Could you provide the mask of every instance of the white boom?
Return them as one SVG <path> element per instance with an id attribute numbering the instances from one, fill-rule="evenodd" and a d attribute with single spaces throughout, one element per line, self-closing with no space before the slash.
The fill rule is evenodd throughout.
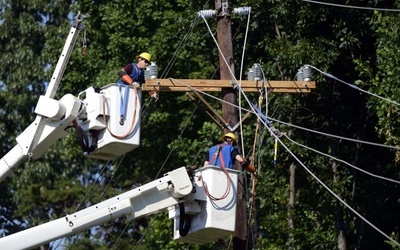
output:
<path id="1" fill-rule="evenodd" d="M 141 90 L 125 85 L 109 84 L 101 88 L 90 87 L 79 94 L 85 96 L 81 99 L 68 93 L 59 100 L 53 98 L 63 75 L 80 30 L 84 29 L 82 22 L 84 16 L 79 14 L 72 26 L 48 87 L 45 95 L 41 95 L 35 109 L 36 119 L 16 138 L 17 144 L 9 152 L 0 159 L 0 182 L 4 180 L 16 167 L 29 158 L 37 159 L 59 139 L 68 135 L 66 129 L 74 123 L 84 154 L 89 157 L 109 160 L 117 157 L 138 147 L 140 136 L 140 124 Z"/>
<path id="2" fill-rule="evenodd" d="M 72 121 L 76 119 L 82 111 L 81 102 L 76 98 L 69 94 L 59 101 L 53 99 L 54 95 L 63 76 L 65 68 L 69 60 L 73 48 L 77 39 L 80 30 L 85 29 L 82 23 L 84 16 L 79 14 L 71 28 L 62 52 L 55 69 L 45 95 L 40 97 L 39 101 L 35 110 L 37 116 L 30 126 L 17 137 L 17 145 L 0 160 L 0 182 L 6 178 L 16 167 L 29 157 L 37 159 L 56 141 L 67 134 L 65 131 L 66 127 L 70 125 Z"/>
<path id="3" fill-rule="evenodd" d="M 235 227 L 237 178 L 238 170 L 228 170 L 229 175 L 218 167 L 208 166 L 198 170 L 193 179 L 184 166 L 168 173 L 163 177 L 144 185 L 64 217 L 5 237 L 0 238 L 0 249 L 30 249 L 82 231 L 120 217 L 125 216 L 130 220 L 156 213 L 169 207 L 170 218 L 174 220 L 174 239 L 193 244 L 203 244 L 223 237 L 233 232 Z M 220 197 L 224 195 L 224 199 L 216 200 L 210 199 L 210 193 L 214 196 Z M 185 229 L 182 225 L 182 221 L 186 221 Z"/>
<path id="4" fill-rule="evenodd" d="M 145 215 L 150 215 L 168 207 L 186 201 L 192 197 L 193 184 L 185 168 L 181 167 L 154 181 L 97 204 L 75 213 L 53 221 L 20 232 L 0 239 L 0 249 L 28 249 L 74 234 L 119 217 L 126 216 L 130 219 L 138 218 Z"/>

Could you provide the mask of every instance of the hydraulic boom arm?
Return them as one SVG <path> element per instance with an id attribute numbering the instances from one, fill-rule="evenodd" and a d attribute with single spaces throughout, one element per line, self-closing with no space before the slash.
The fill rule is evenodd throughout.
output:
<path id="1" fill-rule="evenodd" d="M 23 231 L 0 239 L 0 249 L 28 249 L 39 246 L 64 237 L 77 233 L 95 226 L 122 216 L 126 216 L 129 220 L 156 213 L 165 208 L 193 199 L 193 184 L 189 175 L 184 166 L 168 173 L 163 177 L 154 181 L 92 206 L 70 215 Z"/>
<path id="2" fill-rule="evenodd" d="M 59 84 L 62 78 L 80 30 L 85 29 L 82 23 L 84 16 L 79 13 L 71 28 L 67 39 L 46 92 L 45 96 L 41 96 L 35 110 L 36 117 L 33 123 L 17 137 L 17 145 L 6 154 L 0 161 L 0 182 L 6 178 L 15 168 L 29 157 L 36 159 L 40 157 L 44 152 L 60 138 L 66 135 L 65 128 L 70 125 L 73 120 L 75 120 L 82 111 L 81 102 L 76 98 L 71 95 L 67 95 L 59 101 L 53 99 Z"/>

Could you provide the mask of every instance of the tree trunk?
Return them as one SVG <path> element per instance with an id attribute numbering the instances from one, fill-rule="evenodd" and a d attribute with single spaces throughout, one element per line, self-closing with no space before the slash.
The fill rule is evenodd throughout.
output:
<path id="1" fill-rule="evenodd" d="M 346 250 L 347 248 L 347 244 L 345 232 L 343 217 L 343 208 L 341 207 L 340 202 L 336 202 L 336 217 L 338 230 L 337 243 L 338 250 Z M 337 166 L 336 162 L 333 162 L 332 167 L 334 183 L 337 184 L 339 180 L 339 176 L 337 170 Z"/>
<path id="2" fill-rule="evenodd" d="M 288 243 L 289 249 L 293 249 L 294 236 L 293 234 L 294 224 L 293 219 L 293 215 L 295 204 L 295 192 L 296 194 L 295 185 L 295 172 L 296 168 L 293 162 L 290 166 L 290 186 L 289 195 L 288 214 L 288 230 L 289 234 L 288 239 Z"/>

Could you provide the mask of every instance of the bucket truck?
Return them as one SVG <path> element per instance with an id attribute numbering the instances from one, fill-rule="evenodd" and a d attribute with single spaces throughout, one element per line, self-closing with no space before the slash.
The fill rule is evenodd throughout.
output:
<path id="1" fill-rule="evenodd" d="M 130 220 L 156 213 L 164 209 L 169 209 L 169 216 L 174 222 L 173 236 L 176 240 L 196 244 L 205 244 L 232 233 L 235 229 L 236 201 L 238 171 L 211 166 L 207 166 L 194 171 L 181 167 L 167 173 L 163 177 L 72 214 L 68 214 L 61 218 L 0 238 L 0 249 L 30 249 L 82 231 L 122 216 Z M 45 95 L 40 97 L 35 109 L 36 117 L 33 123 L 17 137 L 17 145 L 8 152 L 0 161 L 0 181 L 4 180 L 16 167 L 29 157 L 37 159 L 59 139 L 67 135 L 66 129 L 73 124 L 86 156 L 101 159 L 113 159 L 139 146 L 140 134 L 140 112 L 141 94 L 140 89 L 114 84 L 109 84 L 103 87 L 90 87 L 76 97 L 68 93 L 59 100 L 53 99 L 80 30 L 84 29 L 83 21 L 84 15 L 79 14 L 73 24 Z M 128 113 L 126 107 L 132 109 Z"/>
<path id="2" fill-rule="evenodd" d="M 17 143 L 7 154 L 0 159 L 0 182 L 4 180 L 14 169 L 29 158 L 37 159 L 60 138 L 64 137 L 69 133 L 65 130 L 73 124 L 76 128 L 77 134 L 82 148 L 86 156 L 101 159 L 114 159 L 119 156 L 138 147 L 140 136 L 140 118 L 141 90 L 125 85 L 109 84 L 101 88 L 97 87 L 91 87 L 82 92 L 76 97 L 68 93 L 59 100 L 54 99 L 55 94 L 63 75 L 74 46 L 80 31 L 84 29 L 83 20 L 86 15 L 78 14 L 72 26 L 45 94 L 40 97 L 35 108 L 36 118 L 16 139 Z"/>
<path id="3" fill-rule="evenodd" d="M 77 212 L 38 226 L 4 237 L 0 239 L 0 249 L 30 249 L 82 231 L 122 216 L 126 216 L 130 220 L 157 213 L 164 209 L 168 209 L 170 218 L 174 220 L 173 236 L 175 240 L 193 244 L 204 244 L 231 234 L 235 229 L 236 199 L 237 181 L 238 171 L 229 169 L 224 170 L 214 166 L 206 166 L 193 173 L 185 167 L 181 167 L 166 174 L 161 178 Z M 219 199 L 214 197 L 224 197 Z"/>

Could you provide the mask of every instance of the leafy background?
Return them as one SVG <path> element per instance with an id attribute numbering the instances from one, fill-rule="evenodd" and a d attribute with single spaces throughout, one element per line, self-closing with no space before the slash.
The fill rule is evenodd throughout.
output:
<path id="1" fill-rule="evenodd" d="M 73 18 L 79 11 L 90 15 L 85 21 L 86 31 L 81 33 L 63 77 L 56 99 L 68 93 L 75 95 L 90 86 L 103 86 L 117 80 L 116 71 L 144 50 L 151 53 L 158 66 L 160 77 L 203 79 L 218 78 L 218 51 L 203 21 L 196 17 L 197 11 L 214 8 L 214 2 L 149 0 L 145 1 L 84 1 L 3 0 L 0 4 L 0 124 L 1 152 L 5 155 L 15 144 L 15 139 L 34 119 L 33 111 L 39 96 L 44 93 L 69 31 Z M 58 142 L 39 159 L 24 163 L 0 185 L 0 215 L 1 235 L 7 235 L 58 218 L 159 177 L 165 172 L 184 165 L 201 166 L 207 147 L 218 140 L 221 131 L 181 93 L 160 93 L 160 100 L 150 103 L 143 117 L 140 147 L 120 158 L 108 163 L 83 157 L 73 133 Z M 232 17 L 233 46 L 237 78 L 255 63 L 261 63 L 267 80 L 292 80 L 301 66 L 310 64 L 364 90 L 395 101 L 399 95 L 399 12 L 334 7 L 297 0 L 252 0 L 228 3 L 233 7 L 250 6 L 252 10 L 244 60 L 244 69 L 240 69 L 247 19 L 243 17 Z M 304 169 L 283 147 L 279 147 L 278 164 L 272 165 L 274 141 L 265 129 L 259 131 L 254 161 L 261 174 L 256 187 L 255 216 L 249 223 L 249 249 L 346 249 L 395 249 L 392 243 L 346 208 L 313 178 Z M 273 93 L 268 96 L 268 115 L 279 121 L 348 138 L 396 146 L 400 139 L 398 105 L 370 96 L 313 70 L 313 78 L 318 87 L 309 94 L 285 94 Z M 372 223 L 397 241 L 399 233 L 399 185 L 369 176 L 346 165 L 306 149 L 281 138 L 299 159 L 338 195 Z M 201 246 L 182 244 L 172 240 L 171 222 L 165 212 L 160 214 L 129 222 L 121 218 L 64 240 L 61 246 L 51 243 L 40 248 L 102 249 L 232 249 L 231 237 Z M 400 179 L 398 151 L 321 135 L 274 121 L 275 126 L 299 143 L 339 158 L 364 170 L 396 180 Z M 400 2 L 381 0 L 358 1 L 354 0 L 335 3 L 374 8 L 398 9 Z M 242 134 L 247 155 L 251 155 L 257 121 L 253 116 L 245 121 Z M 290 178 L 295 175 L 295 207 L 289 207 Z M 87 55 L 82 54 L 82 35 L 88 39 Z M 219 111 L 220 103 L 210 97 L 209 102 Z M 209 25 L 216 32 L 216 21 L 210 18 Z M 258 95 L 252 94 L 247 96 L 256 103 Z M 246 176 L 246 185 L 251 186 L 250 177 Z M 294 225 L 288 228 L 288 221 Z"/>

